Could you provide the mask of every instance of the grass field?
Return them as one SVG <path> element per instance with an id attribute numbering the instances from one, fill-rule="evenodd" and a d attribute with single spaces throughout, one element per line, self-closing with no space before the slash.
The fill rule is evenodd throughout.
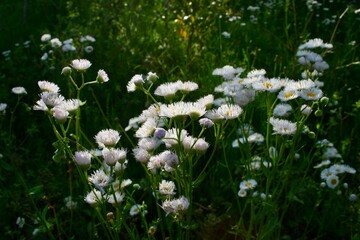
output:
<path id="1" fill-rule="evenodd" d="M 0 225 L 5 239 L 360 239 L 359 194 L 360 126 L 359 43 L 360 5 L 355 1 L 328 0 L 318 1 L 273 0 L 269 1 L 184 1 L 56 0 L 14 1 L 4 0 L 0 7 L 0 52 L 0 150 Z"/>

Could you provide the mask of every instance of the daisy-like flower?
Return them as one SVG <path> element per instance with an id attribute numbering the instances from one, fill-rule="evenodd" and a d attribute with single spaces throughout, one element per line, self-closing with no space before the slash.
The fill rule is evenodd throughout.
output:
<path id="1" fill-rule="evenodd" d="M 93 46 L 89 45 L 85 47 L 84 46 L 84 51 L 87 53 L 92 53 L 94 49 Z"/>
<path id="2" fill-rule="evenodd" d="M 276 105 L 273 111 L 273 116 L 278 117 L 287 117 L 290 113 L 292 110 L 292 109 L 291 105 L 283 103 L 281 103 Z"/>
<path id="3" fill-rule="evenodd" d="M 138 145 L 139 147 L 147 150 L 147 151 L 151 151 L 154 150 L 161 145 L 162 141 L 158 139 L 160 138 L 155 137 L 151 137 L 153 138 L 141 138 L 138 143 Z M 164 130 L 164 137 L 166 133 L 166 130 Z"/>
<path id="4" fill-rule="evenodd" d="M 49 34 L 43 34 L 41 37 L 41 41 L 44 42 L 46 42 L 50 40 L 51 39 L 51 35 Z"/>
<path id="5" fill-rule="evenodd" d="M 84 42 L 89 41 L 90 42 L 94 42 L 97 40 L 95 38 L 89 35 L 85 35 L 87 36 L 83 36 L 80 38 L 80 42 Z"/>
<path id="6" fill-rule="evenodd" d="M 150 72 L 148 72 L 146 78 L 146 80 L 150 82 L 154 82 L 159 78 L 156 73 Z"/>
<path id="7" fill-rule="evenodd" d="M 75 59 L 74 61 L 73 59 L 70 66 L 76 70 L 81 72 L 86 70 L 92 65 L 90 61 L 85 59 Z"/>
<path id="8" fill-rule="evenodd" d="M 13 93 L 17 95 L 26 95 L 27 93 L 26 89 L 23 87 L 14 87 L 13 89 L 12 87 L 12 91 L 11 89 L 12 93 Z"/>
<path id="9" fill-rule="evenodd" d="M 149 152 L 147 150 L 140 147 L 135 147 L 133 150 L 133 154 L 136 160 L 143 163 L 147 162 L 150 158 L 151 156 Z"/>
<path id="10" fill-rule="evenodd" d="M 169 181 L 163 180 L 159 183 L 159 193 L 163 195 L 170 196 L 175 195 L 175 183 L 173 181 Z"/>
<path id="11" fill-rule="evenodd" d="M 100 170 L 96 170 L 88 179 L 90 183 L 91 182 L 95 187 L 99 189 L 103 189 L 105 187 L 109 185 L 111 179 L 109 175 L 105 173 L 102 169 L 98 169 Z"/>
<path id="12" fill-rule="evenodd" d="M 116 163 L 116 162 L 125 160 L 127 152 L 123 149 L 111 148 L 106 148 L 106 147 L 102 149 L 102 155 L 106 164 L 110 166 L 114 166 Z"/>
<path id="13" fill-rule="evenodd" d="M 282 86 L 282 84 L 280 80 L 276 78 L 273 78 L 269 79 L 264 79 L 253 83 L 252 85 L 253 89 L 263 91 L 275 92 L 279 90 Z"/>
<path id="14" fill-rule="evenodd" d="M 121 162 L 117 161 L 119 162 L 116 162 L 114 169 L 115 172 L 117 173 L 121 173 L 127 168 L 128 160 L 124 159 L 126 160 L 124 160 Z"/>
<path id="15" fill-rule="evenodd" d="M 96 82 L 103 83 L 108 82 L 109 80 L 107 73 L 102 69 L 101 68 L 98 72 L 96 80 L 98 81 Z"/>
<path id="16" fill-rule="evenodd" d="M 130 209 L 130 214 L 131 216 L 135 216 L 139 214 L 141 210 L 142 206 L 138 204 L 133 205 Z"/>
<path id="17" fill-rule="evenodd" d="M 166 83 L 162 84 L 157 87 L 154 92 L 155 95 L 164 97 L 169 99 L 175 96 L 176 92 L 179 90 L 179 86 L 181 83 L 181 81 L 176 81 L 178 82 L 174 82 Z"/>
<path id="18" fill-rule="evenodd" d="M 206 113 L 206 109 L 205 106 L 195 102 L 185 102 L 179 101 L 181 102 L 177 102 L 167 105 L 161 105 L 160 108 L 159 116 L 162 116 L 170 118 L 174 118 L 190 116 L 193 120 L 200 117 Z"/>
<path id="19" fill-rule="evenodd" d="M 331 161 L 329 160 L 325 160 L 321 162 L 313 167 L 314 168 L 319 168 L 330 165 L 331 163 Z"/>
<path id="20" fill-rule="evenodd" d="M 316 88 L 312 88 L 310 89 L 305 89 L 300 91 L 300 97 L 304 99 L 305 100 L 319 100 L 323 95 L 323 93 L 321 89 Z"/>
<path id="21" fill-rule="evenodd" d="M 114 207 L 118 206 L 123 202 L 125 195 L 125 194 L 117 191 L 112 194 L 108 194 L 107 196 L 107 199 L 108 203 L 112 204 Z"/>
<path id="22" fill-rule="evenodd" d="M 196 140 L 193 146 L 193 149 L 198 152 L 201 153 L 205 153 L 206 151 L 209 147 L 209 143 L 208 143 L 204 140 L 206 139 L 200 138 Z"/>
<path id="23" fill-rule="evenodd" d="M 181 198 L 169 200 L 165 200 L 162 205 L 162 209 L 165 211 L 166 215 L 171 214 L 178 214 L 182 212 L 187 210 L 190 204 L 187 198 L 183 196 L 179 197 Z"/>
<path id="24" fill-rule="evenodd" d="M 76 164 L 86 169 L 88 169 L 89 168 L 91 164 L 91 160 L 92 156 L 90 152 L 86 151 L 78 151 L 76 152 L 74 157 Z"/>
<path id="25" fill-rule="evenodd" d="M 107 129 L 99 131 L 95 137 L 96 142 L 98 145 L 100 149 L 107 147 L 111 147 L 115 146 L 120 139 L 120 135 L 118 131 L 111 129 Z"/>
<path id="26" fill-rule="evenodd" d="M 49 56 L 48 53 L 45 52 L 41 57 L 40 59 L 43 61 L 46 61 L 47 60 Z"/>
<path id="27" fill-rule="evenodd" d="M 47 92 L 58 93 L 60 90 L 59 86 L 57 84 L 50 82 L 43 80 L 45 81 L 38 81 L 38 85 L 41 91 L 43 92 Z"/>
<path id="28" fill-rule="evenodd" d="M 138 86 L 142 86 L 144 83 L 145 82 L 142 76 L 143 75 L 137 74 L 135 75 L 134 75 L 128 83 L 127 86 L 127 91 L 130 92 L 134 92 Z"/>
<path id="29" fill-rule="evenodd" d="M 206 107 L 206 108 L 210 108 L 212 105 L 214 100 L 214 96 L 212 94 L 208 94 L 210 95 L 207 95 L 201 98 L 196 101 L 197 103 Z"/>
<path id="30" fill-rule="evenodd" d="M 201 118 L 200 120 L 199 118 L 199 123 L 201 127 L 205 128 L 209 128 L 213 126 L 215 124 L 208 118 Z"/>
<path id="31" fill-rule="evenodd" d="M 333 164 L 329 169 L 330 172 L 336 175 L 339 174 L 343 173 L 345 172 L 345 168 L 344 165 L 340 164 Z"/>
<path id="32" fill-rule="evenodd" d="M 122 189 L 132 184 L 132 180 L 130 179 L 126 179 L 122 180 L 122 181 L 120 185 L 121 189 Z"/>
<path id="33" fill-rule="evenodd" d="M 328 176 L 326 180 L 326 183 L 329 188 L 333 189 L 337 187 L 339 183 L 339 179 L 337 175 L 333 174 L 329 176 Z"/>
<path id="34" fill-rule="evenodd" d="M 168 129 L 165 136 L 162 140 L 165 144 L 167 148 L 169 148 L 175 146 L 179 144 L 179 141 L 181 144 L 187 135 L 188 137 L 188 132 L 184 129 L 178 130 L 180 129 L 174 128 L 170 129 Z M 179 130 L 180 132 L 178 136 L 178 134 Z"/>
<path id="35" fill-rule="evenodd" d="M 86 203 L 87 202 L 90 205 L 94 207 L 96 207 L 99 201 L 100 202 L 103 198 L 102 194 L 99 190 L 93 189 L 92 191 L 88 193 L 84 199 Z"/>
<path id="36" fill-rule="evenodd" d="M 63 52 L 67 52 L 76 51 L 76 47 L 71 44 L 67 43 L 62 46 L 62 50 Z"/>
<path id="37" fill-rule="evenodd" d="M 278 99 L 280 99 L 282 101 L 287 101 L 297 98 L 299 95 L 298 91 L 294 90 L 283 90 L 281 91 L 280 91 L 278 95 Z"/>
<path id="38" fill-rule="evenodd" d="M 58 38 L 54 38 L 50 40 L 51 46 L 54 48 L 58 48 L 62 46 L 62 43 Z"/>
<path id="39" fill-rule="evenodd" d="M 64 101 L 58 105 L 57 106 L 61 108 L 62 108 L 67 111 L 71 114 L 72 114 L 76 113 L 77 109 L 81 106 L 82 103 L 81 100 L 77 99 L 69 99 Z"/>
<path id="40" fill-rule="evenodd" d="M 326 168 L 322 170 L 320 174 L 321 179 L 325 180 L 330 176 L 334 174 L 335 173 L 333 173 L 328 169 L 330 168 Z"/>
<path id="41" fill-rule="evenodd" d="M 258 133 L 254 133 L 250 135 L 247 139 L 248 142 L 251 143 L 260 143 L 264 142 L 264 136 L 262 134 Z"/>
<path id="42" fill-rule="evenodd" d="M 157 127 L 157 122 L 156 120 L 152 118 L 148 118 L 136 132 L 135 135 L 135 137 L 140 138 L 145 138 L 150 137 L 152 136 L 154 132 Z"/>
<path id="43" fill-rule="evenodd" d="M 41 98 L 40 101 L 39 99 L 33 107 L 33 110 L 36 110 L 45 111 L 45 112 L 49 110 L 45 103 Z"/>
<path id="44" fill-rule="evenodd" d="M 305 104 L 304 104 L 300 107 L 300 112 L 301 110 L 302 114 L 307 115 L 311 114 L 312 110 L 311 107 Z"/>
<path id="45" fill-rule="evenodd" d="M 333 48 L 333 45 L 329 43 L 324 43 L 322 39 L 318 38 L 314 38 L 316 39 L 311 39 L 309 40 L 305 43 L 300 45 L 299 48 L 300 50 L 305 49 L 311 49 L 321 47 L 319 48 L 324 48 L 329 49 Z"/>
<path id="46" fill-rule="evenodd" d="M 231 104 L 226 104 L 222 105 L 215 111 L 219 114 L 225 119 L 227 120 L 232 119 L 234 119 L 240 116 L 240 115 L 243 111 L 241 107 L 237 105 Z"/>
<path id="47" fill-rule="evenodd" d="M 230 80 L 241 74 L 244 70 L 243 68 L 235 68 L 229 65 L 227 65 L 221 68 L 216 68 L 212 73 L 212 75 L 219 76 L 220 76 L 227 80 Z"/>
<path id="48" fill-rule="evenodd" d="M 199 87 L 197 83 L 189 81 L 185 81 L 187 82 L 180 82 L 178 88 L 182 93 L 187 94 L 190 92 L 197 90 Z"/>
<path id="49" fill-rule="evenodd" d="M 56 120 L 57 122 L 61 124 L 65 123 L 69 116 L 69 112 L 66 110 L 60 107 L 56 106 L 55 107 L 51 109 L 51 111 L 53 115 L 53 116 Z"/>
<path id="50" fill-rule="evenodd" d="M 40 95 L 41 100 L 44 102 L 47 107 L 51 108 L 59 105 L 65 101 L 65 98 L 61 95 L 57 93 L 51 92 L 42 92 Z"/>
<path id="51" fill-rule="evenodd" d="M 270 124 L 273 126 L 274 134 L 287 135 L 291 135 L 295 134 L 297 127 L 296 128 L 296 123 L 293 123 L 289 121 L 281 119 L 276 119 L 278 118 L 271 117 L 270 120 Z"/>
<path id="52" fill-rule="evenodd" d="M 242 197 L 242 198 L 247 196 L 247 191 L 244 189 L 240 189 L 238 192 L 238 196 L 241 197 Z"/>
<path id="53" fill-rule="evenodd" d="M 249 189 L 253 189 L 257 186 L 257 182 L 253 179 L 248 179 L 250 180 L 244 180 L 241 182 L 239 188 L 240 186 L 240 189 L 248 190 Z"/>

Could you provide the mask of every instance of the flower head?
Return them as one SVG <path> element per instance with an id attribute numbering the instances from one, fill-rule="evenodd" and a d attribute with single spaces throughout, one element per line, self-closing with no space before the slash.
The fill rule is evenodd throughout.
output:
<path id="1" fill-rule="evenodd" d="M 17 95 L 23 95 L 27 94 L 27 92 L 25 88 L 23 87 L 16 87 L 12 88 L 12 93 L 16 94 Z"/>
<path id="2" fill-rule="evenodd" d="M 57 84 L 50 82 L 43 80 L 45 81 L 38 81 L 38 85 L 41 91 L 44 92 L 49 92 L 58 93 L 60 90 L 59 86 Z"/>
<path id="3" fill-rule="evenodd" d="M 109 80 L 107 73 L 102 69 L 101 68 L 98 72 L 97 79 L 96 77 L 97 82 L 102 83 L 108 82 Z"/>
<path id="4" fill-rule="evenodd" d="M 96 207 L 99 201 L 100 202 L 103 198 L 102 194 L 99 190 L 93 189 L 92 191 L 88 193 L 84 199 L 85 201 L 86 202 L 91 205 L 91 206 Z"/>
<path id="5" fill-rule="evenodd" d="M 101 149 L 105 147 L 111 147 L 115 146 L 120 139 L 120 135 L 118 131 L 111 129 L 107 129 L 99 131 L 95 137 L 96 142 L 99 146 Z"/>
<path id="6" fill-rule="evenodd" d="M 253 179 L 248 179 L 250 180 L 245 180 L 240 183 L 240 189 L 245 189 L 245 190 L 249 189 L 253 189 L 257 186 L 257 182 Z"/>
<path id="7" fill-rule="evenodd" d="M 274 134 L 287 135 L 291 135 L 295 134 L 297 127 L 296 128 L 296 123 L 293 123 L 289 121 L 281 119 L 276 119 L 278 118 L 271 117 L 270 120 L 270 124 L 273 126 Z"/>
<path id="8" fill-rule="evenodd" d="M 162 180 L 160 184 L 159 185 L 159 193 L 165 195 L 170 196 L 175 195 L 175 183 L 172 181 L 170 181 Z"/>
<path id="9" fill-rule="evenodd" d="M 96 170 L 88 179 L 94 186 L 100 189 L 104 188 L 105 187 L 109 184 L 111 179 L 109 175 L 107 174 L 102 170 Z"/>
<path id="10" fill-rule="evenodd" d="M 81 72 L 86 70 L 92 65 L 90 61 L 85 59 L 75 59 L 74 61 L 73 59 L 70 66 L 76 70 Z"/>
<path id="11" fill-rule="evenodd" d="M 92 156 L 90 152 L 86 151 L 79 151 L 75 152 L 75 157 L 74 157 L 77 164 L 82 167 L 86 169 L 88 169 L 89 168 L 91 164 L 91 160 Z"/>

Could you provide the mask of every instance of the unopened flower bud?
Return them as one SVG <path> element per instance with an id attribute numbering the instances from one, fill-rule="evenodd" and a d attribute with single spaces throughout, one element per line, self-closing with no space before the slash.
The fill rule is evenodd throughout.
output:
<path id="1" fill-rule="evenodd" d="M 321 117 L 323 113 L 322 112 L 322 111 L 318 109 L 318 110 L 315 111 L 315 116 L 317 117 Z"/>
<path id="2" fill-rule="evenodd" d="M 308 137 L 311 139 L 313 139 L 317 136 L 316 135 L 313 131 L 309 131 L 308 133 Z"/>
<path id="3" fill-rule="evenodd" d="M 162 128 L 156 128 L 154 133 L 154 137 L 161 139 L 164 137 L 165 137 L 166 133 L 166 130 Z"/>
<path id="4" fill-rule="evenodd" d="M 72 72 L 72 69 L 69 67 L 64 67 L 62 70 L 61 74 L 62 74 L 66 76 L 70 76 Z"/>
<path id="5" fill-rule="evenodd" d="M 327 97 L 323 97 L 320 99 L 320 103 L 321 103 L 326 106 L 328 104 L 329 100 L 329 98 Z"/>

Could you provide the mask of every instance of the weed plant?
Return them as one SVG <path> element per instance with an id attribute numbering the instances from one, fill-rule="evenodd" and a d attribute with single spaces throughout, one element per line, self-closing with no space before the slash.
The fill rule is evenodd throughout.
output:
<path id="1" fill-rule="evenodd" d="M 59 20 L 58 29 L 51 33 L 44 28 L 42 35 L 3 51 L 0 69 L 1 89 L 0 110 L 1 136 L 0 182 L 3 190 L 0 195 L 4 237 L 11 239 L 198 239 L 358 239 L 358 179 L 359 141 L 356 134 L 359 130 L 359 87 L 354 76 L 358 73 L 358 6 L 336 1 L 262 1 L 255 4 L 249 1 L 150 2 L 146 1 L 70 1 L 66 2 L 67 17 Z"/>

